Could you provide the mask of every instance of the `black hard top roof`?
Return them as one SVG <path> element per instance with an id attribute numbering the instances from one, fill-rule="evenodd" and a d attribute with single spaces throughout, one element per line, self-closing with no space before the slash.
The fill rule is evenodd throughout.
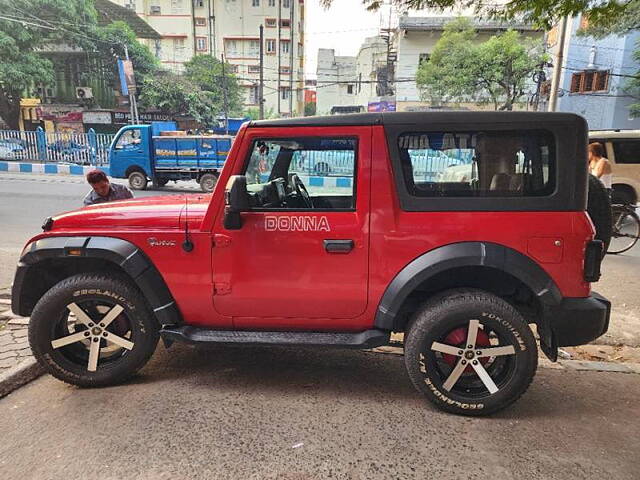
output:
<path id="1" fill-rule="evenodd" d="M 267 120 L 251 121 L 248 127 L 294 127 L 317 126 L 359 126 L 382 125 L 402 125 L 440 122 L 438 123 L 458 123 L 465 120 L 471 123 L 490 123 L 529 122 L 536 124 L 551 122 L 574 122 L 582 118 L 575 114 L 570 113 L 530 112 L 462 111 L 438 111 L 434 112 L 399 112 L 369 113 L 323 116 L 316 116 Z"/>

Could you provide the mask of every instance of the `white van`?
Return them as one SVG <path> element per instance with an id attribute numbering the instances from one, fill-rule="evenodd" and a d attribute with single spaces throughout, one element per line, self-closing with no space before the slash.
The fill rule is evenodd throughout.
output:
<path id="1" fill-rule="evenodd" d="M 590 142 L 598 141 L 605 146 L 607 159 L 611 162 L 613 171 L 613 203 L 627 203 L 636 204 L 640 197 L 640 130 L 594 130 L 589 132 Z"/>

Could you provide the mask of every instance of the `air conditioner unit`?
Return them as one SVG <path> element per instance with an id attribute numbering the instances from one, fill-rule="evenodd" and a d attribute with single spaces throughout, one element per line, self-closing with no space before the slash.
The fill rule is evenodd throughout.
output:
<path id="1" fill-rule="evenodd" d="M 77 87 L 76 90 L 76 97 L 79 99 L 86 99 L 93 98 L 92 88 L 88 87 Z"/>
<path id="2" fill-rule="evenodd" d="M 151 5 L 150 8 L 150 14 L 153 15 L 157 15 L 161 14 L 161 7 L 158 5 Z"/>

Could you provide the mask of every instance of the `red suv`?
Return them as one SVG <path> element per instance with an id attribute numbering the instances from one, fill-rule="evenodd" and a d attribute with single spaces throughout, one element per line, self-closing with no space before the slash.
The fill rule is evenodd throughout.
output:
<path id="1" fill-rule="evenodd" d="M 91 206 L 46 220 L 43 233 L 30 240 L 23 251 L 13 285 L 13 312 L 30 317 L 29 340 L 36 359 L 55 377 L 79 386 L 101 386 L 121 382 L 141 368 L 152 355 L 161 336 L 165 342 L 315 345 L 367 348 L 388 344 L 392 332 L 404 332 L 405 364 L 413 385 L 441 409 L 464 414 L 488 414 L 509 405 L 525 392 L 537 369 L 537 345 L 530 326 L 536 324 L 542 350 L 555 361 L 558 346 L 585 344 L 607 331 L 611 304 L 589 289 L 599 276 L 603 242 L 594 239 L 594 228 L 587 212 L 587 126 L 583 118 L 571 114 L 446 112 L 369 114 L 250 122 L 240 129 L 218 183 L 212 195 L 166 196 Z M 318 174 L 319 162 L 329 167 Z"/>

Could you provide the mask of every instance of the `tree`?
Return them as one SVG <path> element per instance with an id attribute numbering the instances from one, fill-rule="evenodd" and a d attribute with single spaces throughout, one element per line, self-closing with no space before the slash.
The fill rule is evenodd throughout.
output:
<path id="1" fill-rule="evenodd" d="M 475 42 L 476 34 L 469 20 L 461 17 L 446 25 L 442 36 L 436 44 L 429 60 L 421 64 L 418 70 L 416 82 L 424 97 L 436 102 L 461 101 L 492 102 L 496 110 L 512 110 L 514 105 L 525 95 L 527 83 L 545 57 L 541 52 L 541 47 L 522 37 L 518 32 L 510 30 L 481 43 Z"/>
<path id="2" fill-rule="evenodd" d="M 54 80 L 54 72 L 52 63 L 41 55 L 41 49 L 47 44 L 65 44 L 75 47 L 86 48 L 91 45 L 91 40 L 86 36 L 87 26 L 93 26 L 96 22 L 96 14 L 91 0 L 0 0 L 0 10 L 4 18 L 0 19 L 0 116 L 11 129 L 19 129 L 20 101 L 23 93 L 37 84 L 50 85 Z"/>
<path id="3" fill-rule="evenodd" d="M 242 109 L 242 88 L 239 84 L 237 79 L 231 71 L 231 66 L 225 62 L 225 68 L 224 75 L 221 61 L 209 55 L 196 55 L 192 59 L 185 63 L 185 75 L 187 79 L 204 91 L 209 93 L 209 97 L 213 104 L 217 106 L 219 113 L 224 111 L 225 102 L 224 93 L 226 89 L 226 104 L 229 117 L 241 115 Z"/>
<path id="4" fill-rule="evenodd" d="M 566 16 L 572 17 L 582 13 L 588 14 L 591 24 L 606 30 L 616 24 L 618 18 L 625 18 L 629 10 L 638 9 L 638 0 L 603 0 L 599 1 L 585 0 L 510 0 L 506 3 L 498 2 L 486 2 L 477 0 L 391 0 L 401 11 L 427 9 L 441 10 L 473 8 L 475 16 L 488 17 L 506 20 L 517 19 L 533 23 L 545 29 L 549 29 L 561 19 Z M 386 2 L 382 0 L 362 0 L 363 4 L 367 10 L 377 10 Z M 339 0 L 321 0 L 322 4 L 326 7 Z"/>
<path id="5" fill-rule="evenodd" d="M 166 72 L 158 72 L 158 73 L 144 77 L 141 84 L 141 92 L 139 96 L 141 106 L 145 108 L 156 109 L 164 113 L 173 115 L 180 114 L 191 116 L 198 122 L 205 125 L 211 125 L 216 119 L 219 113 L 218 106 L 213 100 L 211 92 L 204 91 L 197 85 L 184 76 Z"/>
<path id="6" fill-rule="evenodd" d="M 314 102 L 306 102 L 304 108 L 304 116 L 315 116 L 316 114 L 316 110 L 317 104 Z"/>
<path id="7" fill-rule="evenodd" d="M 259 120 L 260 116 L 259 107 L 248 107 L 243 112 L 243 117 L 247 117 L 252 120 Z M 272 119 L 279 118 L 275 111 L 271 108 L 265 107 L 264 114 L 264 119 Z"/>

